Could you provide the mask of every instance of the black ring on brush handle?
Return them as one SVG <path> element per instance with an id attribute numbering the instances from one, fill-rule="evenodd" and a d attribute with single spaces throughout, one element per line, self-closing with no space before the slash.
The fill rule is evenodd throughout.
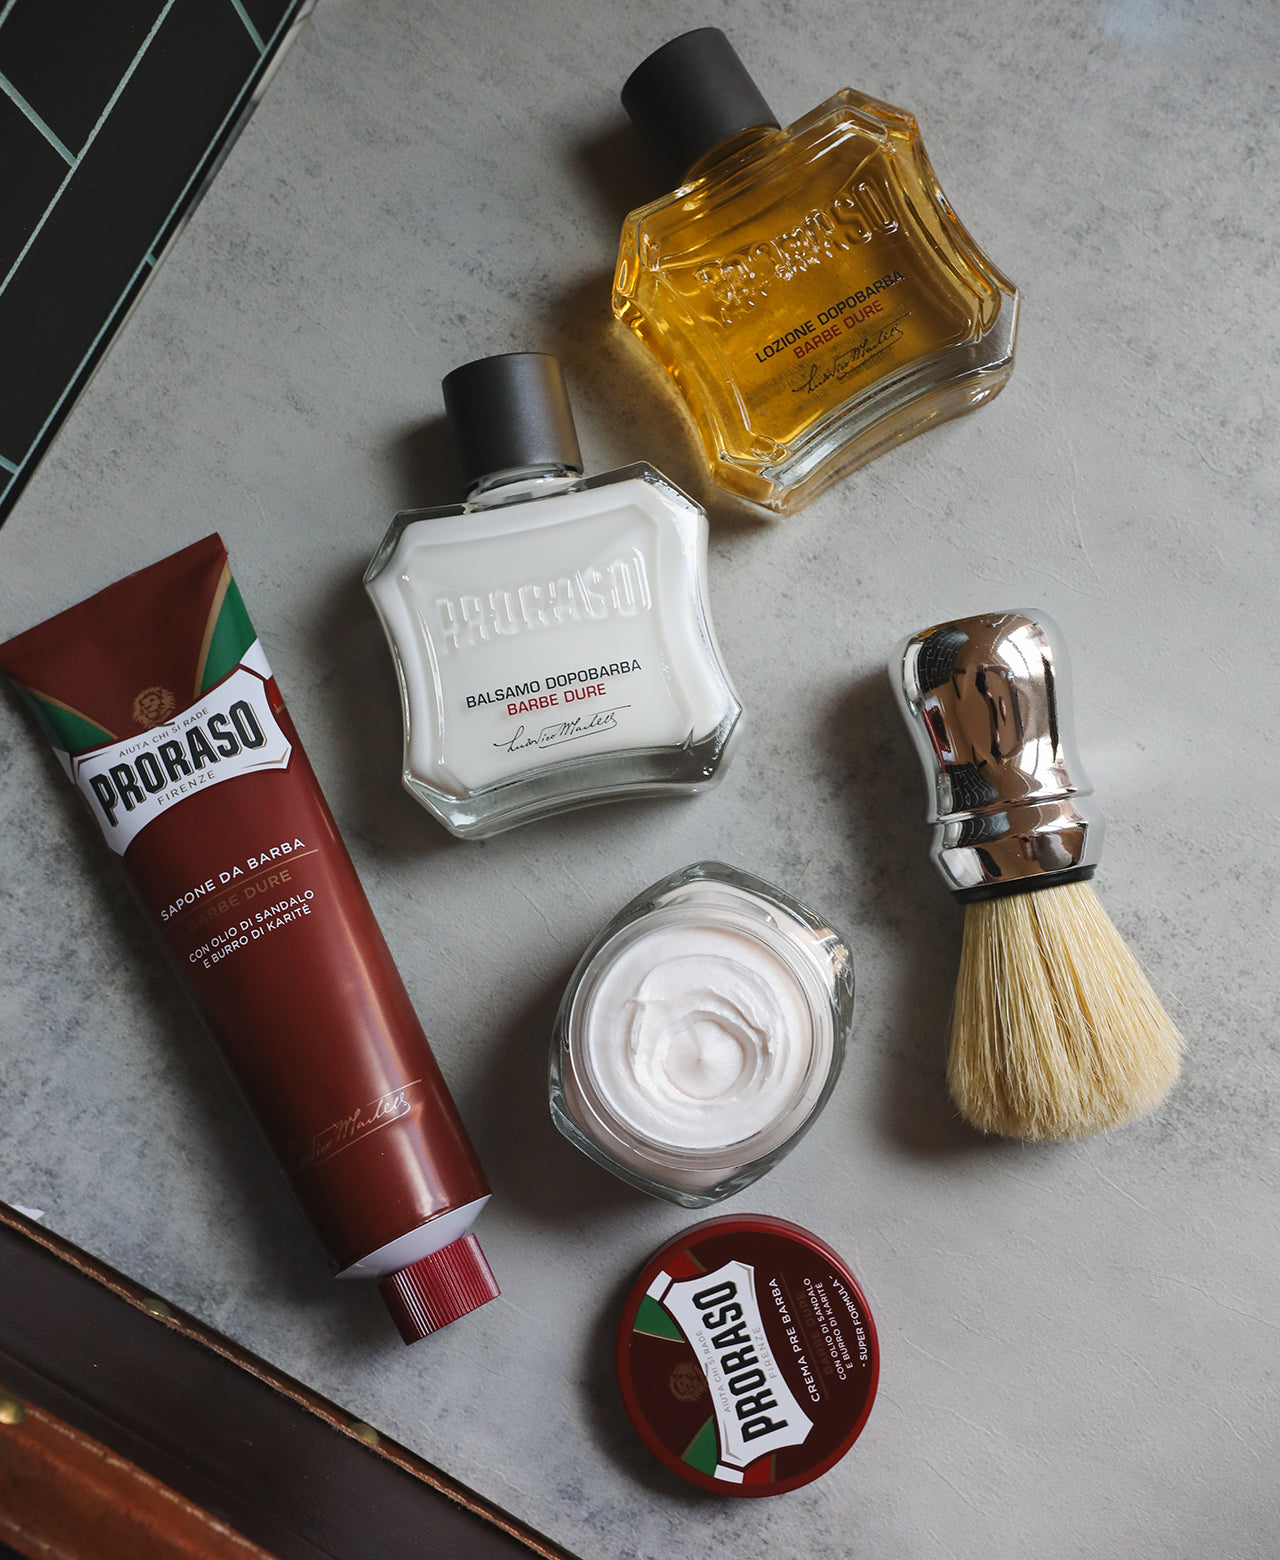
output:
<path id="1" fill-rule="evenodd" d="M 1022 893 L 1034 892 L 1071 883 L 1089 881 L 1096 871 L 1096 865 L 1085 865 L 1053 874 L 1002 882 L 987 883 L 970 888 L 952 890 L 953 897 L 961 904 L 969 904 L 1010 897 Z"/>

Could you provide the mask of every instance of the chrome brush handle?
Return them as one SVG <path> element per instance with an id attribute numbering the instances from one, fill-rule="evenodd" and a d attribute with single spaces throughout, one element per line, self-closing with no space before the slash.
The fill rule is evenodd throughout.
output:
<path id="1" fill-rule="evenodd" d="M 1039 610 L 1017 610 L 959 618 L 909 636 L 890 663 L 890 676 L 931 785 L 928 819 L 933 826 L 932 855 L 949 888 L 965 902 L 1091 877 L 1100 853 L 1104 829 L 1102 817 L 1087 801 L 1092 791 L 1074 750 L 1069 717 L 1069 672 L 1064 641 L 1053 621 Z"/>

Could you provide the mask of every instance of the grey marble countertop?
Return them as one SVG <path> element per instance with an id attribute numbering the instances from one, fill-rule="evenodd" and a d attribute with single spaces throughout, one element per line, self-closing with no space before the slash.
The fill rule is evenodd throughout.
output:
<path id="1" fill-rule="evenodd" d="M 45 1210 L 50 1225 L 264 1355 L 584 1556 L 993 1557 L 1274 1557 L 1279 1539 L 1280 1194 L 1276 844 L 1280 247 L 1279 9 L 1249 0 L 938 4 L 647 4 L 325 0 L 0 535 L 0 634 L 12 633 L 216 527 L 372 900 L 497 1190 L 481 1229 L 503 1299 L 406 1352 L 370 1290 L 332 1285 L 323 1258 L 75 799 L 10 695 L 0 700 L 0 1098 L 0 1198 Z M 858 1446 L 818 1483 L 771 1501 L 720 1501 L 672 1481 L 629 1430 L 611 1377 L 611 1337 L 626 1284 L 652 1250 L 696 1217 L 633 1193 L 579 1156 L 551 1128 L 543 1096 L 549 1022 L 577 954 L 622 902 L 675 867 L 708 856 L 730 860 L 804 897 L 848 933 L 856 952 L 860 1008 L 849 1063 L 823 1118 L 789 1160 L 728 1206 L 796 1218 L 843 1252 L 868 1291 L 884 1350 L 880 1399 Z M 996 403 L 890 453 L 787 522 L 763 520 L 708 487 L 681 410 L 608 311 L 608 287 L 621 215 L 653 190 L 616 99 L 629 68 L 666 37 L 702 21 L 724 25 L 785 122 L 847 84 L 913 108 L 953 206 L 1024 295 L 1017 372 Z M 563 359 L 591 469 L 649 459 L 709 505 L 713 612 L 751 723 L 724 785 L 700 800 L 598 808 L 471 845 L 452 840 L 398 788 L 399 720 L 390 662 L 359 577 L 393 510 L 457 496 L 439 422 L 441 374 L 473 355 L 548 348 Z M 1028 602 L 1053 612 L 1073 647 L 1078 738 L 1110 828 L 1097 890 L 1190 1042 L 1184 1079 L 1162 1111 L 1127 1130 L 1062 1147 L 982 1140 L 956 1120 L 943 1090 L 944 1034 L 962 921 L 926 862 L 922 783 L 882 669 L 899 637 L 946 616 Z"/>

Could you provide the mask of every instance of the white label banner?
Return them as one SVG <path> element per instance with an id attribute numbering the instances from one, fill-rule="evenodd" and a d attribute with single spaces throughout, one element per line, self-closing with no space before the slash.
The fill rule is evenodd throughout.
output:
<path id="1" fill-rule="evenodd" d="M 257 646 L 246 657 L 262 674 L 243 665 L 201 699 L 170 721 L 131 738 L 73 757 L 59 755 L 93 812 L 111 849 L 121 856 L 145 825 L 194 793 L 221 782 L 261 770 L 286 768 L 293 749 L 271 710 L 264 681 L 271 674 Z"/>
<path id="2" fill-rule="evenodd" d="M 698 1357 L 710 1390 L 719 1439 L 721 1463 L 724 1469 L 741 1470 L 759 1458 L 784 1447 L 803 1444 L 813 1425 L 788 1387 L 768 1343 L 755 1292 L 753 1267 L 733 1260 L 714 1272 L 662 1285 L 665 1274 L 648 1290 L 677 1322 Z"/>

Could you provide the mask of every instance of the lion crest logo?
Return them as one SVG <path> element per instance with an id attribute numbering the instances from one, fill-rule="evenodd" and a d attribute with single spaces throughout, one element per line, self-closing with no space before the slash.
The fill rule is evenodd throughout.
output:
<path id="1" fill-rule="evenodd" d="M 167 722 L 177 710 L 176 696 L 169 690 L 160 686 L 152 686 L 143 689 L 135 696 L 132 706 L 132 718 L 141 728 L 148 729 Z"/>
<path id="2" fill-rule="evenodd" d="M 671 1373 L 669 1380 L 669 1388 L 673 1397 L 679 1402 L 693 1403 L 707 1391 L 705 1379 L 701 1370 L 691 1361 L 686 1360 L 677 1365 Z"/>

